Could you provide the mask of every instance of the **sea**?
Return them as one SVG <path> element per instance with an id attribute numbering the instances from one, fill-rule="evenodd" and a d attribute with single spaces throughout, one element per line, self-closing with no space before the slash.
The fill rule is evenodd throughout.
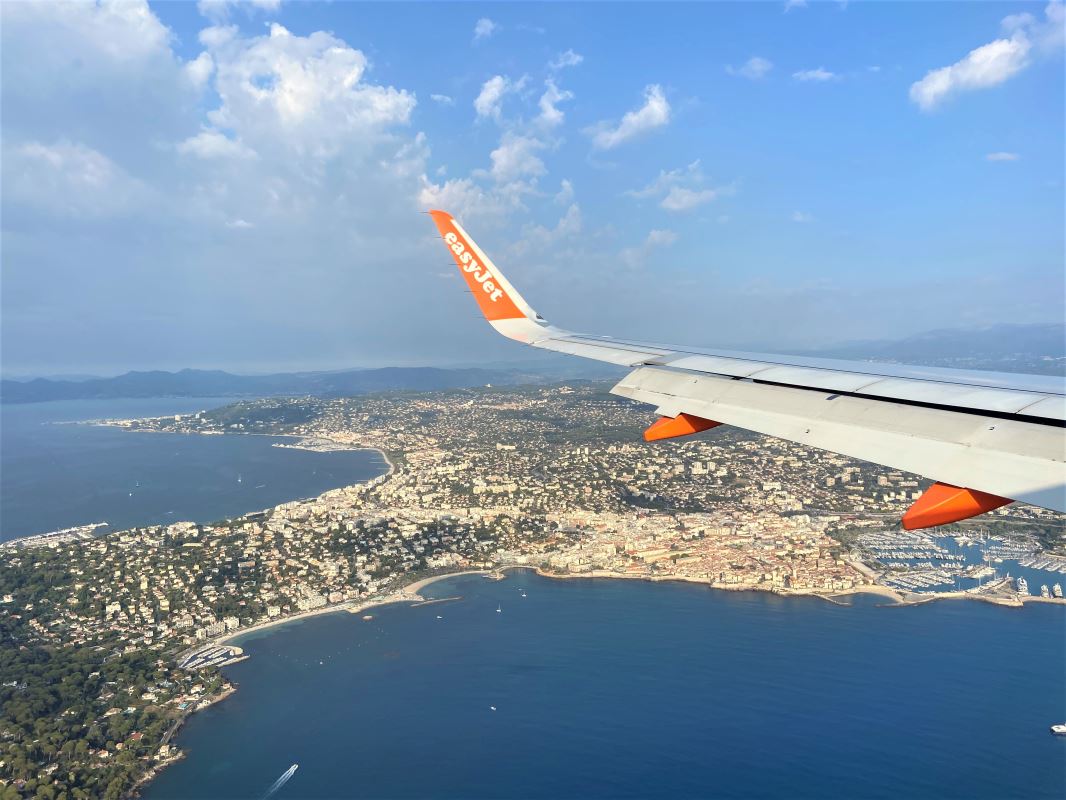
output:
<path id="1" fill-rule="evenodd" d="M 815 598 L 714 590 L 699 585 L 611 579 L 551 579 L 517 569 L 501 581 L 463 575 L 432 584 L 423 593 L 446 601 L 426 605 L 394 604 L 355 614 L 341 611 L 250 634 L 239 642 L 251 658 L 224 670 L 240 689 L 228 699 L 192 716 L 175 739 L 188 756 L 165 769 L 143 793 L 148 800 L 212 798 L 835 798 L 1061 798 L 1066 796 L 1066 738 L 1051 736 L 1049 725 L 1066 721 L 1066 615 L 1063 608 L 1039 603 L 1011 609 L 964 599 L 890 608 L 877 596 L 855 596 L 842 605 Z"/>
<path id="2" fill-rule="evenodd" d="M 515 569 L 502 582 L 464 575 L 434 583 L 422 593 L 442 601 L 426 605 L 392 604 L 353 615 L 343 610 L 249 634 L 240 641 L 250 658 L 225 670 L 239 691 L 188 720 L 175 739 L 188 756 L 167 768 L 142 792 L 150 800 L 213 798 L 703 798 L 1060 798 L 1066 796 L 1066 737 L 1052 737 L 1049 725 L 1066 721 L 1066 609 L 1038 602 L 1011 609 L 964 599 L 893 608 L 874 596 L 854 596 L 841 605 L 819 599 L 714 590 L 691 584 L 595 579 L 553 580 Z M 106 520 L 115 528 L 185 519 L 210 522 L 381 475 L 386 466 L 377 452 L 314 452 L 272 447 L 276 437 L 134 433 L 114 428 L 56 423 L 186 413 L 225 404 L 225 398 L 57 402 L 0 408 L 0 528 L 2 539 Z"/>
<path id="3" fill-rule="evenodd" d="M 218 436 L 133 432 L 112 427 L 71 423 L 89 420 L 174 415 L 215 408 L 233 402 L 233 398 L 158 398 L 114 400 L 86 400 L 0 405 L 0 541 L 99 522 L 108 523 L 98 532 L 179 521 L 209 522 L 270 507 L 283 502 L 315 496 L 327 490 L 364 481 L 384 473 L 388 467 L 378 451 L 337 451 L 324 453 L 272 446 L 292 439 L 267 436 Z"/>

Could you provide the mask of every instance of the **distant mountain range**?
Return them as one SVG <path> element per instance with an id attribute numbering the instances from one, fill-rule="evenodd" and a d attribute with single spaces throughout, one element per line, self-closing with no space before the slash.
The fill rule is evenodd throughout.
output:
<path id="1" fill-rule="evenodd" d="M 0 380 L 0 403 L 25 403 L 58 400 L 114 398 L 301 395 L 332 397 L 390 390 L 430 390 L 479 386 L 487 384 L 513 385 L 579 378 L 609 378 L 621 376 L 626 370 L 610 365 L 553 355 L 515 367 L 469 368 L 395 367 L 325 372 L 305 372 L 264 375 L 239 375 L 217 370 L 198 370 L 131 372 L 115 377 L 17 380 Z M 1066 326 L 1055 324 L 1040 325 L 999 325 L 982 328 L 932 331 L 895 341 L 856 342 L 819 350 L 793 352 L 802 355 L 859 360 L 894 361 L 942 366 L 1060 374 L 1066 369 Z"/>
<path id="2" fill-rule="evenodd" d="M 288 395 L 343 396 L 386 390 L 429 390 L 477 386 L 492 383 L 504 384 L 527 383 L 544 378 L 520 370 L 448 369 L 429 367 L 392 367 L 388 368 L 327 372 L 286 373 L 256 376 L 237 375 L 222 371 L 186 369 L 178 372 L 152 371 L 127 373 L 114 377 L 77 380 L 53 380 L 40 378 L 26 381 L 0 380 L 0 403 L 21 403 L 57 400 L 162 397 L 169 396 L 255 396 Z"/>
<path id="3" fill-rule="evenodd" d="M 857 341 L 834 347 L 798 353 L 803 355 L 858 360 L 891 361 L 926 365 L 1063 375 L 1066 371 L 1066 324 L 999 324 L 979 328 L 934 330 L 898 340 Z"/>

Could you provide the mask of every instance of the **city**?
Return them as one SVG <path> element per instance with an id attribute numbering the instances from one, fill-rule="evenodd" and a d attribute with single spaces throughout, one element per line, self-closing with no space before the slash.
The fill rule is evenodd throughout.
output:
<path id="1" fill-rule="evenodd" d="M 964 592 L 921 589 L 949 578 L 920 579 L 932 566 L 981 579 L 996 571 L 939 555 L 941 546 L 898 529 L 898 515 L 921 490 L 914 476 L 738 431 L 722 429 L 688 440 L 650 445 L 638 440 L 648 410 L 605 393 L 606 385 L 577 385 L 374 395 L 347 400 L 277 399 L 246 401 L 209 412 L 107 423 L 135 431 L 173 431 L 210 435 L 284 434 L 277 447 L 378 448 L 388 455 L 390 470 L 370 481 L 210 525 L 181 522 L 94 536 L 81 529 L 6 543 L 0 563 L 0 627 L 23 648 L 59 647 L 103 662 L 82 679 L 93 688 L 50 744 L 27 741 L 29 720 L 4 720 L 0 774 L 11 785 L 49 778 L 62 752 L 84 769 L 123 763 L 130 777 L 178 757 L 166 733 L 187 714 L 232 692 L 217 667 L 243 657 L 226 639 L 260 625 L 344 607 L 353 613 L 383 600 L 420 599 L 404 587 L 425 576 L 475 569 L 491 572 L 525 565 L 548 575 L 694 581 L 725 589 L 841 597 L 857 591 L 882 594 L 887 602 L 927 602 L 931 597 L 964 595 L 1016 606 L 1022 600 L 1013 581 L 1001 574 Z M 983 521 L 956 526 L 955 535 L 1015 548 L 1010 557 L 1041 555 L 1050 567 L 1066 574 L 1066 543 L 1061 516 L 1035 507 L 1004 508 Z M 125 680 L 108 679 L 108 664 L 128 664 Z"/>

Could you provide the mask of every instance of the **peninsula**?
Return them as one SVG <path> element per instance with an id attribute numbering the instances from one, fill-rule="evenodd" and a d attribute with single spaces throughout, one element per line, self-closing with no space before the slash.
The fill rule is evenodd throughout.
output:
<path id="1" fill-rule="evenodd" d="M 229 644 L 234 636 L 304 615 L 346 609 L 363 614 L 376 603 L 419 600 L 414 582 L 459 571 L 528 566 L 548 575 L 691 581 L 722 589 L 838 597 L 855 592 L 876 592 L 892 602 L 924 602 L 941 597 L 974 597 L 1018 606 L 1026 599 L 1063 602 L 1021 592 L 1002 565 L 1027 564 L 1051 574 L 1066 574 L 1062 517 L 1033 507 L 1007 507 L 984 519 L 933 532 L 901 532 L 898 515 L 922 488 L 916 477 L 730 429 L 685 441 L 648 445 L 639 440 L 647 412 L 593 384 L 370 395 L 353 399 L 261 399 L 185 416 L 108 422 L 135 431 L 288 435 L 299 447 L 375 447 L 387 455 L 390 471 L 370 481 L 214 524 L 178 522 L 94 536 L 82 530 L 20 540 L 0 547 L 0 635 L 19 646 L 1 649 L 0 782 L 22 795 L 44 788 L 59 796 L 120 798 L 179 754 L 170 739 L 184 717 L 233 691 L 219 666 L 242 655 Z"/>

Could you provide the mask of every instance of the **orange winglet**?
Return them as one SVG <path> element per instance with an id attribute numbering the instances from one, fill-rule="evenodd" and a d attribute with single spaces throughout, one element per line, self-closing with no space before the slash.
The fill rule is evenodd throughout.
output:
<path id="1" fill-rule="evenodd" d="M 908 510 L 902 518 L 902 527 L 907 530 L 914 530 L 947 524 L 969 518 L 995 509 L 1013 502 L 1013 500 L 974 490 L 954 486 L 937 482 L 929 487 Z"/>
<path id="2" fill-rule="evenodd" d="M 430 214 L 484 315 L 490 321 L 519 318 L 526 316 L 508 295 L 501 279 L 493 273 L 486 257 L 468 238 L 449 213 L 439 210 L 429 210 Z"/>
<path id="3" fill-rule="evenodd" d="M 719 426 L 721 423 L 681 412 L 676 418 L 662 417 L 645 430 L 643 436 L 646 441 L 654 441 L 693 434 Z"/>

